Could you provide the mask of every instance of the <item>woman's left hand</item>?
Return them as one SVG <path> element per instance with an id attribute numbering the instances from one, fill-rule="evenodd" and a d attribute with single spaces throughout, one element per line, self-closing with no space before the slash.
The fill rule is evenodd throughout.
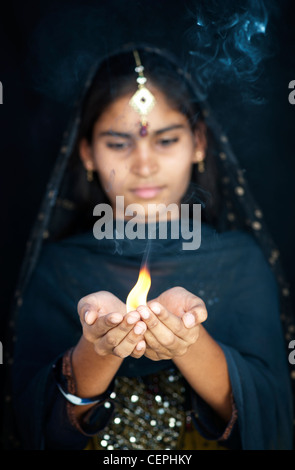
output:
<path id="1" fill-rule="evenodd" d="M 186 353 L 190 345 L 194 344 L 197 340 L 199 335 L 200 324 L 206 320 L 207 316 L 207 311 L 204 302 L 198 297 L 181 287 L 176 287 L 166 291 L 155 299 L 149 302 L 147 306 L 139 306 L 137 310 L 140 314 L 142 319 L 147 325 L 147 330 L 144 335 L 146 343 L 146 348 L 145 355 L 149 358 L 153 360 L 171 359 L 176 356 L 181 356 Z"/>

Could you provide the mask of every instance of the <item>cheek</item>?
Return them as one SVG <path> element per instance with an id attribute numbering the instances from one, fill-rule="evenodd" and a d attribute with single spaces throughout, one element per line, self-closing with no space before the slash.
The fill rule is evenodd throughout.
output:
<path id="1" fill-rule="evenodd" d="M 107 158 L 105 156 L 99 159 L 96 159 L 96 169 L 102 186 L 106 193 L 110 196 L 120 194 L 124 185 L 126 178 L 126 174 L 130 170 L 124 169 L 124 165 L 126 168 L 126 164 L 118 164 L 118 162 L 114 162 L 113 159 Z"/>
<path id="2" fill-rule="evenodd" d="M 174 185 L 176 185 L 179 187 L 186 185 L 190 178 L 192 170 L 192 166 L 193 164 L 191 159 L 189 158 L 184 159 L 181 155 L 180 155 L 174 163 L 170 162 L 170 165 L 167 166 L 167 173 L 170 174 L 172 180 Z"/>
<path id="3" fill-rule="evenodd" d="M 174 171 L 172 175 L 171 173 L 171 179 L 173 191 L 173 198 L 176 200 L 181 200 L 181 199 L 185 194 L 188 188 L 191 179 L 192 169 L 192 163 L 188 161 L 186 165 L 179 165 Z"/>
<path id="4" fill-rule="evenodd" d="M 118 176 L 115 168 L 105 168 L 102 170 L 98 170 L 98 175 L 101 183 L 104 189 L 109 195 L 118 191 L 118 183 L 119 185 Z"/>

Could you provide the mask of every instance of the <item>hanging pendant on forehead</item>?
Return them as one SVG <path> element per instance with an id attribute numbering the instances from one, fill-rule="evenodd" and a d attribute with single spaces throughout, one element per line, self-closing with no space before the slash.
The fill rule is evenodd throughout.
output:
<path id="1" fill-rule="evenodd" d="M 148 134 L 148 125 L 146 119 L 147 114 L 151 111 L 154 106 L 156 101 L 154 95 L 144 86 L 147 80 L 143 73 L 144 69 L 141 63 L 139 55 L 137 51 L 133 51 L 134 56 L 136 64 L 135 70 L 138 74 L 137 80 L 138 88 L 130 100 L 129 103 L 136 112 L 141 116 L 140 125 L 140 129 L 139 133 L 142 138 Z"/>
<path id="2" fill-rule="evenodd" d="M 148 128 L 148 124 L 146 123 L 141 122 L 140 125 L 140 130 L 139 132 L 141 137 L 145 137 L 148 133 L 147 126 Z"/>

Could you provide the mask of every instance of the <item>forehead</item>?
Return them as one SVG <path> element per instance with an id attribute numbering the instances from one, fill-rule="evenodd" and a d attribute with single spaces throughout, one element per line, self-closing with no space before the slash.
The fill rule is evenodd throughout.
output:
<path id="1" fill-rule="evenodd" d="M 138 129 L 138 125 L 140 121 L 140 116 L 132 107 L 129 102 L 134 93 L 130 93 L 115 100 L 103 113 L 95 124 L 95 131 L 112 130 L 123 131 L 123 130 L 132 132 L 134 129 Z M 156 103 L 152 110 L 148 113 L 147 118 L 149 129 L 151 131 L 159 129 L 171 124 L 181 124 L 185 126 L 189 126 L 186 116 L 173 108 L 163 93 L 155 88 L 149 87 L 149 89 L 155 97 Z"/>

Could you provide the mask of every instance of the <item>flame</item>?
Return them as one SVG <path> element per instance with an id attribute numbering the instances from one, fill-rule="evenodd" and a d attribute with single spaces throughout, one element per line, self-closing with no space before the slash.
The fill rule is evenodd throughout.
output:
<path id="1" fill-rule="evenodd" d="M 140 305 L 146 305 L 147 297 L 151 284 L 151 279 L 149 271 L 146 265 L 141 268 L 137 282 L 128 295 L 126 302 L 127 308 L 127 313 L 131 311 L 136 309 Z"/>

